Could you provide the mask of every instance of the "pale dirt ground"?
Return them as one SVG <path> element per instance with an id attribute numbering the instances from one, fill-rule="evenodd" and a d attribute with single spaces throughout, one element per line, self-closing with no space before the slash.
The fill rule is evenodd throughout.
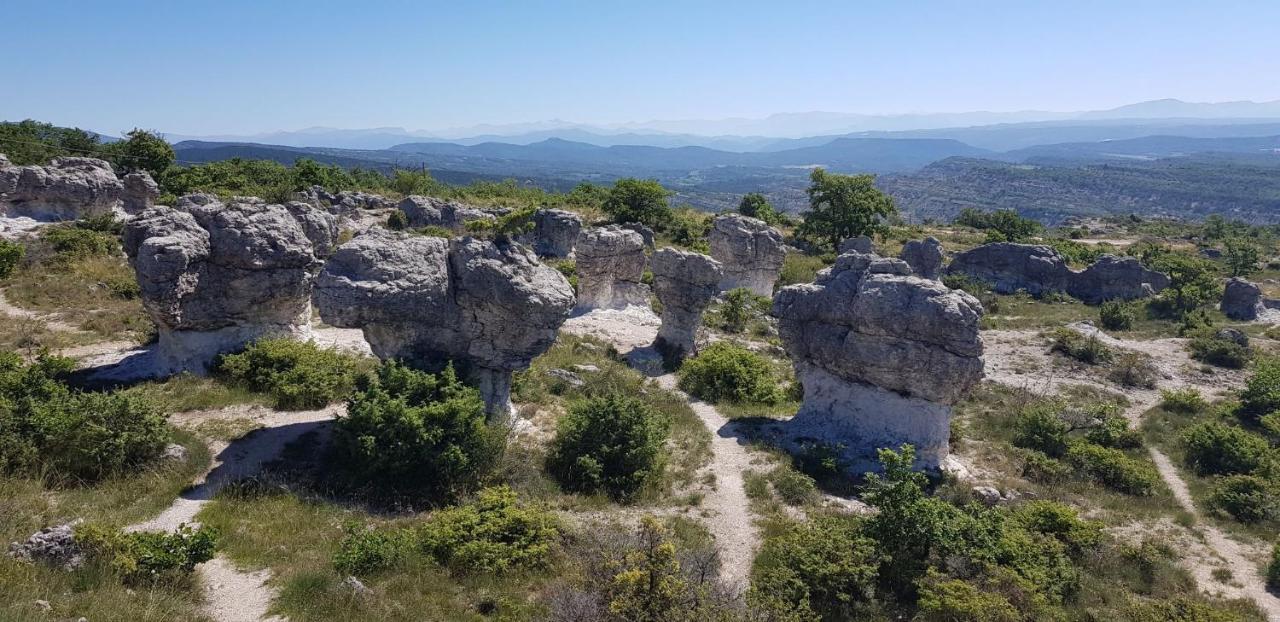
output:
<path id="1" fill-rule="evenodd" d="M 1142 352 L 1150 356 L 1159 373 L 1155 389 L 1121 387 L 1090 373 L 1082 367 L 1063 366 L 1059 357 L 1049 353 L 1046 341 L 1037 331 L 994 330 L 983 332 L 987 380 L 1023 389 L 1042 395 L 1052 395 L 1071 385 L 1087 385 L 1123 394 L 1131 402 L 1124 414 L 1134 426 L 1140 425 L 1142 414 L 1159 403 L 1161 389 L 1195 388 L 1207 397 L 1224 395 L 1243 386 L 1246 375 L 1243 371 L 1215 369 L 1210 375 L 1200 372 L 1202 365 L 1189 358 L 1184 339 L 1170 338 L 1144 341 L 1119 339 L 1099 332 L 1098 338 L 1111 346 Z M 1260 567 L 1269 554 L 1268 545 L 1258 542 L 1244 542 L 1234 539 L 1203 520 L 1177 467 L 1162 453 L 1150 446 L 1152 458 L 1161 477 L 1171 490 L 1179 505 L 1195 519 L 1196 525 L 1189 531 L 1170 523 L 1168 527 L 1182 530 L 1187 537 L 1177 539 L 1190 544 L 1180 550 L 1184 566 L 1192 573 L 1203 591 L 1231 598 L 1250 598 L 1273 620 L 1280 621 L 1280 599 L 1267 591 Z M 1231 569 L 1235 584 L 1223 584 L 1212 577 L 1212 570 L 1223 567 Z M 1086 331 L 1093 327 L 1076 326 Z"/>

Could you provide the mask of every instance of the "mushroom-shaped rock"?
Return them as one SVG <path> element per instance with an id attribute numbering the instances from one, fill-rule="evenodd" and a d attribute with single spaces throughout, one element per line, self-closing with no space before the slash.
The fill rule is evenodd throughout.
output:
<path id="1" fill-rule="evenodd" d="M 140 284 L 142 303 L 159 330 L 153 372 L 163 374 L 181 371 L 201 372 L 219 354 L 239 349 L 258 338 L 284 335 L 302 337 L 309 333 L 311 288 L 325 257 L 332 248 L 338 233 L 332 217 L 305 204 L 271 205 L 238 201 L 225 205 L 210 195 L 189 195 L 180 199 L 176 208 L 156 207 L 144 211 L 126 225 L 123 234 L 124 247 Z"/>
<path id="2" fill-rule="evenodd" d="M 458 233 L 465 232 L 467 222 L 475 220 L 494 220 L 495 216 L 491 213 L 453 201 L 445 201 L 435 197 L 408 196 L 398 204 L 398 208 L 405 213 L 410 225 L 414 227 L 440 227 Z"/>
<path id="3" fill-rule="evenodd" d="M 912 276 L 906 262 L 857 253 L 844 254 L 812 284 L 788 286 L 775 295 L 772 312 L 779 320 L 779 333 L 804 388 L 804 402 L 791 424 L 798 436 L 813 437 L 839 444 L 853 469 L 874 468 L 876 449 L 910 443 L 916 447 L 919 467 L 937 467 L 948 452 L 951 406 L 983 377 L 983 347 L 978 328 L 983 309 L 974 297 L 936 282 Z"/>
<path id="4" fill-rule="evenodd" d="M 361 328 L 374 353 L 382 359 L 401 359 L 416 367 L 436 372 L 450 362 L 482 392 L 488 413 L 506 417 L 510 412 L 511 372 L 528 367 L 533 358 L 550 348 L 575 299 L 569 282 L 557 271 L 541 264 L 529 249 L 516 243 L 462 238 L 450 240 L 371 229 L 338 248 L 316 282 L 315 303 L 326 323 L 345 328 Z"/>
<path id="5" fill-rule="evenodd" d="M 110 213 L 119 205 L 124 186 L 109 163 L 100 159 L 76 157 L 55 158 L 49 166 L 11 166 L 6 159 L 0 166 L 0 213 L 8 217 L 25 217 L 40 221 L 76 220 Z"/>
<path id="6" fill-rule="evenodd" d="M 564 258 L 572 256 L 582 229 L 582 218 L 577 214 L 571 211 L 544 208 L 535 212 L 533 218 L 534 230 L 522 237 L 522 241 L 530 245 L 540 257 Z"/>
<path id="7" fill-rule="evenodd" d="M 123 189 L 121 195 L 121 207 L 125 213 L 132 216 L 140 213 L 152 207 L 159 196 L 159 187 L 149 173 L 143 171 L 126 174 L 122 179 Z"/>
<path id="8" fill-rule="evenodd" d="M 662 322 L 654 343 L 655 350 L 674 360 L 683 358 L 694 353 L 696 332 L 701 323 L 702 313 L 717 292 L 722 273 L 720 263 L 703 254 L 669 248 L 665 248 L 655 252 L 652 258 L 651 267 L 654 293 L 662 304 Z"/>
<path id="9" fill-rule="evenodd" d="M 1257 318 L 1263 306 L 1263 299 L 1262 292 L 1258 285 L 1239 277 L 1234 277 L 1227 281 L 1220 304 L 1220 309 L 1229 319 L 1244 321 L 1251 321 Z"/>
<path id="10" fill-rule="evenodd" d="M 1136 257 L 1119 257 L 1111 255 L 1103 255 L 1094 263 L 1082 271 L 1072 271 L 1066 292 L 1088 304 L 1100 304 L 1108 300 L 1132 300 L 1151 296 L 1169 286 L 1169 279 L 1164 273 L 1146 269 Z"/>
<path id="11" fill-rule="evenodd" d="M 1009 294 L 1023 289 L 1035 297 L 1053 291 L 1066 291 L 1071 274 L 1066 261 L 1057 251 L 1048 246 L 1011 243 L 994 243 L 983 245 L 956 255 L 948 267 L 947 274 L 960 274 L 973 279 L 989 283 L 997 293 Z"/>
<path id="12" fill-rule="evenodd" d="M 912 240 L 905 243 L 899 257 L 901 259 L 911 266 L 914 274 L 923 278 L 935 280 L 939 278 L 946 254 L 941 242 L 934 237 L 929 237 L 923 240 Z"/>
<path id="13" fill-rule="evenodd" d="M 721 263 L 724 274 L 720 286 L 721 291 L 743 287 L 760 296 L 772 296 L 774 284 L 779 277 L 785 257 L 785 246 L 781 233 L 763 221 L 736 214 L 727 214 L 716 217 L 708 236 L 712 257 Z"/>
<path id="14" fill-rule="evenodd" d="M 649 289 L 642 281 L 646 263 L 644 239 L 639 233 L 616 225 L 584 230 L 578 238 L 576 252 L 576 272 L 578 276 L 577 310 L 581 312 L 596 309 L 623 309 L 630 305 L 648 305 Z"/>

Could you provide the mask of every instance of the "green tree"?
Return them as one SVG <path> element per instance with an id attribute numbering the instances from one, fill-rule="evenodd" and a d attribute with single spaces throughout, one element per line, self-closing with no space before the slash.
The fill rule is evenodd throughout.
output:
<path id="1" fill-rule="evenodd" d="M 780 220 L 780 215 L 768 201 L 763 194 L 754 192 L 744 195 L 739 204 L 737 211 L 743 215 L 761 220 L 769 224 L 777 224 Z"/>
<path id="2" fill-rule="evenodd" d="M 127 171 L 145 171 L 157 178 L 176 163 L 176 154 L 171 145 L 156 132 L 136 128 L 126 134 L 126 139 L 111 146 L 115 156 L 114 160 L 119 167 Z"/>
<path id="3" fill-rule="evenodd" d="M 835 249 L 845 238 L 883 233 L 887 228 L 882 219 L 897 213 L 893 200 L 874 186 L 874 175 L 844 175 L 827 172 L 819 168 L 811 173 L 808 193 L 811 209 L 803 214 L 804 220 L 798 230 L 799 235 L 825 242 Z"/>
<path id="4" fill-rule="evenodd" d="M 97 135 L 78 128 L 64 128 L 29 120 L 14 123 L 0 123 L 0 150 L 14 165 L 45 165 L 54 157 L 71 156 L 96 156 L 104 147 L 99 141 Z"/>
<path id="5" fill-rule="evenodd" d="M 1214 264 L 1201 258 L 1175 252 L 1152 252 L 1145 262 L 1149 268 L 1166 274 L 1170 280 L 1170 284 L 1161 294 L 1161 298 L 1173 313 L 1179 317 L 1196 308 L 1221 296 L 1221 288 Z"/>
<path id="6" fill-rule="evenodd" d="M 619 179 L 614 185 L 601 208 L 616 222 L 622 223 L 635 222 L 659 229 L 663 228 L 671 212 L 668 200 L 671 193 L 655 180 L 642 180 L 633 178 Z"/>
<path id="7" fill-rule="evenodd" d="M 1225 260 L 1231 276 L 1245 276 L 1257 270 L 1257 266 L 1260 259 L 1260 251 L 1257 245 L 1248 240 L 1241 238 L 1232 238 L 1225 241 Z"/>
<path id="8" fill-rule="evenodd" d="M 666 530 L 652 515 L 642 518 L 640 534 L 640 546 L 626 555 L 610 586 L 607 594 L 609 611 L 619 619 L 637 622 L 672 622 L 685 619 L 684 600 L 689 588 L 687 581 L 681 572 L 675 545 L 668 539 Z"/>
<path id="9" fill-rule="evenodd" d="M 626 499 L 636 494 L 646 483 L 661 474 L 664 467 L 663 445 L 669 432 L 669 418 L 637 398 L 621 395 L 591 399 L 573 406 L 568 414 L 560 419 L 547 463 L 549 470 L 567 489 L 585 492 L 603 492 L 617 499 Z"/>

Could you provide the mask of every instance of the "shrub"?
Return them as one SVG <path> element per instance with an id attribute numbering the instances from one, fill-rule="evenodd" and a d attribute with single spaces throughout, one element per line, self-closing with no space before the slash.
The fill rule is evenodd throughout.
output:
<path id="1" fill-rule="evenodd" d="M 121 575 L 126 582 L 136 584 L 179 581 L 189 576 L 197 565 L 211 559 L 216 549 L 217 532 L 212 528 L 204 525 L 196 529 L 183 524 L 174 532 L 139 532 L 125 533 L 95 525 L 83 525 L 76 528 L 75 539 L 89 558 L 106 565 Z"/>
<path id="2" fill-rule="evenodd" d="M 1010 512 L 1011 518 L 1028 530 L 1054 537 L 1066 545 L 1073 555 L 1079 556 L 1097 547 L 1103 541 L 1102 522 L 1081 519 L 1074 509 L 1062 503 L 1045 500 L 1032 500 L 1014 507 Z"/>
<path id="3" fill-rule="evenodd" d="M 1240 344 L 1232 340 L 1212 335 L 1201 334 L 1191 339 L 1187 344 L 1192 358 L 1216 366 L 1233 369 L 1239 369 L 1245 367 L 1252 356 L 1252 352 L 1249 346 Z"/>
<path id="4" fill-rule="evenodd" d="M 46 228 L 42 233 L 40 239 L 53 251 L 57 258 L 67 260 L 115 254 L 119 249 L 119 243 L 116 236 L 98 231 L 71 226 L 57 226 Z"/>
<path id="5" fill-rule="evenodd" d="M 601 208 L 617 223 L 626 223 L 635 222 L 659 229 L 663 228 L 671 214 L 671 209 L 668 204 L 668 199 L 671 193 L 655 180 L 643 180 L 630 178 L 616 180 Z"/>
<path id="6" fill-rule="evenodd" d="M 679 373 L 679 385 L 681 389 L 711 403 L 724 401 L 742 403 L 776 404 L 781 398 L 781 393 L 774 378 L 768 361 L 758 354 L 736 344 L 722 341 L 713 344 L 703 350 L 696 356 L 685 361 Z"/>
<path id="7" fill-rule="evenodd" d="M 1267 569 L 1267 584 L 1270 589 L 1275 590 L 1280 590 L 1280 543 L 1277 543 L 1273 548 L 1270 562 Z"/>
<path id="8" fill-rule="evenodd" d="M 374 374 L 363 378 L 361 387 L 348 401 L 347 413 L 335 421 L 330 450 L 333 463 L 349 477 L 362 484 L 377 486 L 382 492 L 423 495 L 431 500 L 449 499 L 473 489 L 491 470 L 500 454 L 505 439 L 486 425 L 483 404 L 478 392 L 459 381 L 451 366 L 435 375 L 410 369 L 393 362 L 386 362 Z"/>
<path id="9" fill-rule="evenodd" d="M 973 278 L 968 275 L 960 273 L 947 274 L 942 276 L 942 283 L 949 288 L 964 291 L 976 297 L 978 297 L 991 291 L 991 285 L 985 281 Z"/>
<path id="10" fill-rule="evenodd" d="M 815 281 L 817 273 L 834 260 L 834 256 L 828 255 L 825 261 L 823 256 L 810 255 L 799 252 L 788 252 L 785 257 L 780 275 L 776 285 L 778 288 L 794 284 L 810 283 Z"/>
<path id="11" fill-rule="evenodd" d="M 12 274 L 21 261 L 25 254 L 26 250 L 25 246 L 19 243 L 7 240 L 0 240 L 0 279 L 6 278 Z"/>
<path id="12" fill-rule="evenodd" d="M 1039 451 L 1033 450 L 1027 450 L 1023 455 L 1024 461 L 1021 474 L 1032 481 L 1049 484 L 1065 481 L 1071 474 L 1071 468 L 1066 464 Z"/>
<path id="13" fill-rule="evenodd" d="M 280 409 L 299 409 L 318 408 L 346 397 L 353 391 L 361 365 L 356 357 L 331 349 L 320 348 L 311 342 L 301 342 L 285 338 L 272 338 L 257 341 L 240 353 L 221 356 L 216 365 L 216 371 L 231 381 L 272 396 Z"/>
<path id="14" fill-rule="evenodd" d="M 1247 420 L 1255 422 L 1263 416 L 1280 409 L 1280 359 L 1272 358 L 1265 358 L 1256 363 L 1254 372 L 1247 381 L 1244 390 L 1240 393 L 1241 405 L 1240 414 Z"/>
<path id="15" fill-rule="evenodd" d="M 1261 465 L 1270 447 L 1265 439 L 1240 428 L 1213 421 L 1205 421 L 1185 430 L 1182 436 L 1182 442 L 1185 448 L 1187 464 L 1200 475 L 1250 473 Z"/>
<path id="16" fill-rule="evenodd" d="M 1133 495 L 1149 495 L 1153 493 L 1159 480 L 1158 474 L 1150 464 L 1131 458 L 1119 450 L 1105 447 L 1086 442 L 1073 442 L 1068 450 L 1067 459 L 1078 472 L 1095 481 L 1120 492 Z"/>
<path id="17" fill-rule="evenodd" d="M 770 476 L 774 490 L 783 501 L 791 505 L 800 506 L 814 499 L 816 495 L 816 485 L 813 479 L 807 475 L 790 468 L 778 467 L 773 470 Z"/>
<path id="18" fill-rule="evenodd" d="M 636 494 L 643 486 L 661 473 L 664 466 L 663 445 L 669 432 L 669 422 L 666 416 L 637 398 L 615 394 L 590 399 L 573 406 L 568 414 L 560 419 L 548 459 L 549 470 L 568 489 L 587 493 L 603 492 L 617 499 L 626 499 Z"/>
<path id="19" fill-rule="evenodd" d="M 403 210 L 396 209 L 390 213 L 386 224 L 387 228 L 396 231 L 401 231 L 406 230 L 409 226 L 408 217 Z"/>
<path id="20" fill-rule="evenodd" d="M 1262 478 L 1250 475 L 1232 475 L 1222 479 L 1216 484 L 1210 497 L 1210 505 L 1225 512 L 1242 523 L 1257 523 L 1277 515 L 1277 492 L 1271 484 Z"/>
<path id="21" fill-rule="evenodd" d="M 1099 425 L 1088 431 L 1084 438 L 1089 442 L 1105 447 L 1120 449 L 1138 448 L 1142 446 L 1142 438 L 1140 433 L 1130 427 L 1128 421 L 1123 417 L 1112 415 L 1108 415 L 1103 417 Z"/>
<path id="22" fill-rule="evenodd" d="M 1023 410 L 1014 420 L 1014 435 L 1012 441 L 1016 446 L 1041 452 L 1047 456 L 1055 458 L 1065 454 L 1068 446 L 1068 426 L 1055 412 L 1052 405 L 1037 405 Z"/>
<path id="23" fill-rule="evenodd" d="M 861 523 L 854 517 L 820 516 L 806 523 L 797 524 L 780 536 L 767 540 L 759 553 L 748 599 L 754 606 L 770 609 L 783 608 L 797 614 L 799 619 L 844 620 L 858 618 L 859 605 L 871 602 L 875 592 L 878 560 L 876 542 L 862 534 Z"/>
<path id="24" fill-rule="evenodd" d="M 1151 389 L 1155 388 L 1158 372 L 1148 355 L 1131 351 L 1123 351 L 1116 355 L 1109 374 L 1111 379 L 1124 386 Z"/>
<path id="25" fill-rule="evenodd" d="M 725 293 L 723 303 L 719 309 L 722 320 L 722 327 L 726 332 L 735 333 L 741 333 L 752 316 L 753 308 L 756 304 L 755 296 L 747 288 L 735 288 Z"/>
<path id="26" fill-rule="evenodd" d="M 1131 328 L 1136 319 L 1136 312 L 1132 304 L 1121 301 L 1106 301 L 1101 305 L 1099 310 L 1101 326 L 1108 330 L 1127 330 Z"/>
<path id="27" fill-rule="evenodd" d="M 410 543 L 406 532 L 398 530 L 376 530 L 356 524 L 350 524 L 345 527 L 346 534 L 333 557 L 334 568 L 343 574 L 361 576 L 392 567 L 404 557 Z"/>
<path id="28" fill-rule="evenodd" d="M 559 528 L 553 515 L 547 511 L 518 504 L 515 491 L 503 486 L 481 490 L 475 502 L 435 512 L 418 531 L 418 542 L 421 549 L 442 564 L 455 570 L 476 573 L 491 573 L 545 567 L 549 563 L 552 549 L 559 536 Z"/>
<path id="29" fill-rule="evenodd" d="M 0 472 L 41 473 L 58 480 L 95 481 L 143 464 L 159 455 L 169 438 L 168 428 L 162 415 L 152 402 L 138 394 L 120 393 L 87 393 L 70 390 L 60 379 L 74 365 L 69 359 L 43 358 L 27 366 L 16 354 L 4 353 L 0 355 L 0 423 Z"/>
<path id="30" fill-rule="evenodd" d="M 1161 391 L 1162 400 L 1160 406 L 1166 410 L 1179 413 L 1193 413 L 1202 411 L 1208 405 L 1197 389 L 1188 387 L 1180 389 Z"/>
<path id="31" fill-rule="evenodd" d="M 1024 618 L 1008 599 L 998 593 L 988 592 L 969 582 L 958 579 L 951 579 L 932 569 L 920 582 L 917 605 L 919 612 L 913 620 L 924 622 L 1018 622 Z"/>
<path id="32" fill-rule="evenodd" d="M 1085 336 L 1073 330 L 1066 328 L 1057 328 L 1050 334 L 1051 346 L 1051 351 L 1061 353 L 1069 357 L 1084 363 L 1093 365 L 1109 361 L 1113 355 L 1110 349 L 1095 336 Z"/>

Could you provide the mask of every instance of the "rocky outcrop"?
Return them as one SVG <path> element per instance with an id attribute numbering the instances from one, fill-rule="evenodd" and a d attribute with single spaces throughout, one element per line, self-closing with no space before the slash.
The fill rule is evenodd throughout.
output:
<path id="1" fill-rule="evenodd" d="M 321 186 L 314 186 L 295 195 L 295 200 L 309 203 L 338 217 L 352 219 L 357 218 L 362 211 L 378 210 L 395 207 L 395 203 L 380 195 L 358 191 L 343 191 L 335 193 L 331 193 Z"/>
<path id="2" fill-rule="evenodd" d="M 1082 271 L 1073 271 L 1067 285 L 1067 293 L 1087 304 L 1098 304 L 1110 300 L 1133 300 L 1152 296 L 1169 286 L 1169 279 L 1165 274 L 1145 268 L 1137 258 L 1103 255 L 1095 262 Z"/>
<path id="3" fill-rule="evenodd" d="M 851 252 L 865 253 L 867 254 L 874 253 L 873 246 L 873 240 L 869 237 L 864 235 L 848 238 L 842 241 L 838 250 L 840 254 Z"/>
<path id="4" fill-rule="evenodd" d="M 743 287 L 760 296 L 771 296 L 782 267 L 786 252 L 781 233 L 761 220 L 735 214 L 725 214 L 715 218 L 708 236 L 712 257 L 721 263 L 724 274 L 720 286 L 721 290 L 726 290 Z"/>
<path id="5" fill-rule="evenodd" d="M 28 537 L 24 542 L 12 542 L 9 547 L 9 555 L 16 560 L 29 563 L 41 563 L 54 568 L 70 570 L 83 566 L 85 559 L 84 550 L 75 539 L 75 528 L 82 522 L 78 520 L 70 523 L 44 528 Z"/>
<path id="6" fill-rule="evenodd" d="M 998 293 L 1009 294 L 1022 290 L 1036 297 L 1051 292 L 1065 292 L 1089 304 L 1099 304 L 1107 300 L 1131 300 L 1151 296 L 1168 286 L 1169 281 L 1167 275 L 1144 268 L 1136 258 L 1103 255 L 1093 264 L 1081 271 L 1071 269 L 1062 255 L 1049 246 L 1011 243 L 994 243 L 980 246 L 956 255 L 947 269 L 947 274 L 959 274 L 988 283 Z"/>
<path id="7" fill-rule="evenodd" d="M 642 236 L 646 248 L 651 251 L 656 248 L 656 235 L 652 228 L 643 224 L 634 222 L 620 224 L 622 228 L 634 231 Z"/>
<path id="8" fill-rule="evenodd" d="M 718 291 L 718 285 L 722 277 L 722 270 L 719 262 L 703 254 L 669 248 L 664 248 L 655 252 L 652 258 L 653 290 L 662 305 L 662 322 L 653 347 L 670 360 L 680 360 L 695 353 L 695 336 L 704 310 Z"/>
<path id="9" fill-rule="evenodd" d="M 875 468 L 875 450 L 910 443 L 916 447 L 919 466 L 936 468 L 947 454 L 952 406 L 983 377 L 983 345 L 978 331 L 983 307 L 971 295 L 913 275 L 905 261 L 852 252 L 840 256 L 831 268 L 820 273 L 816 283 L 786 287 L 775 296 L 772 312 L 779 320 L 779 333 L 804 388 L 804 402 L 790 425 L 795 436 L 818 439 L 841 446 L 852 470 Z"/>
<path id="10" fill-rule="evenodd" d="M 946 254 L 941 242 L 934 237 L 929 237 L 923 240 L 912 240 L 905 243 L 899 257 L 911 267 L 915 275 L 927 279 L 936 280 L 940 277 Z"/>
<path id="11" fill-rule="evenodd" d="M 578 277 L 577 312 L 583 312 L 595 309 L 621 309 L 631 305 L 649 306 L 649 287 L 642 282 L 646 264 L 644 240 L 640 233 L 615 225 L 603 227 L 584 230 L 577 241 L 576 256 L 576 272 Z"/>
<path id="12" fill-rule="evenodd" d="M 456 233 L 465 233 L 467 223 L 474 220 L 495 220 L 495 214 L 453 201 L 447 201 L 432 197 L 416 196 L 407 197 L 399 203 L 398 208 L 405 213 L 410 225 L 414 227 L 440 227 Z"/>
<path id="13" fill-rule="evenodd" d="M 447 239 L 398 233 L 375 228 L 359 235 L 335 251 L 318 278 L 314 299 L 324 322 L 342 328 L 361 328 L 375 355 L 384 359 L 401 359 L 419 368 L 436 371 L 452 361 L 461 374 L 480 389 L 489 413 L 506 417 L 510 411 L 511 375 L 550 347 L 574 303 L 573 291 L 567 280 L 557 271 L 540 263 L 534 253 L 521 244 L 465 238 Z"/>
<path id="14" fill-rule="evenodd" d="M 159 187 L 152 177 L 145 171 L 126 174 L 122 179 L 121 207 L 125 213 L 131 216 L 136 215 L 152 207 L 160 194 Z"/>
<path id="15" fill-rule="evenodd" d="M 65 157 L 55 158 L 49 166 L 11 166 L 6 158 L 0 164 L 0 213 L 9 218 L 29 218 L 39 221 L 73 220 L 110 214 L 119 206 L 125 187 L 108 162 L 95 158 Z"/>
<path id="16" fill-rule="evenodd" d="M 1234 277 L 1227 281 L 1220 304 L 1220 309 L 1229 319 L 1244 321 L 1251 321 L 1256 319 L 1264 309 L 1262 292 L 1259 286 L 1240 277 Z"/>
<path id="17" fill-rule="evenodd" d="M 325 257 L 332 251 L 338 233 L 334 217 L 301 202 L 279 205 L 241 198 L 224 205 L 213 195 L 196 194 L 180 198 L 175 208 L 157 207 L 144 211 L 126 225 L 123 234 L 124 247 L 137 276 L 144 308 L 157 326 L 159 338 L 154 350 L 154 373 L 201 372 L 220 353 L 238 350 L 257 338 L 282 335 L 304 337 L 309 333 L 311 289 Z"/>
<path id="18" fill-rule="evenodd" d="M 566 258 L 572 256 L 579 236 L 582 230 L 582 221 L 579 215 L 571 211 L 543 208 L 533 214 L 533 230 L 521 237 L 521 241 L 531 246 L 539 256 L 551 258 Z"/>

